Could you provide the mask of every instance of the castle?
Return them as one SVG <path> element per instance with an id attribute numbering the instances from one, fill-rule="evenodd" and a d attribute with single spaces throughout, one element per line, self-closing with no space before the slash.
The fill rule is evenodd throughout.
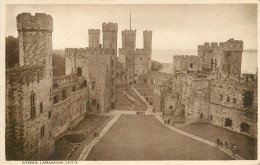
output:
<path id="1" fill-rule="evenodd" d="M 200 123 L 208 123 L 257 138 L 257 74 L 241 74 L 241 66 L 243 47 L 243 41 L 231 39 L 226 42 L 206 44 L 198 46 L 198 55 L 174 56 L 173 61 L 173 75 L 165 81 L 161 93 L 157 93 L 156 102 L 157 110 L 163 111 L 167 114 L 185 115 L 185 124 Z"/>
<path id="2" fill-rule="evenodd" d="M 232 39 L 219 43 L 207 43 L 198 46 L 198 55 L 174 56 L 173 61 L 173 75 L 151 71 L 152 41 L 152 31 L 143 30 L 143 49 L 136 49 L 136 30 L 122 30 L 122 48 L 117 49 L 117 41 L 118 23 L 102 23 L 102 29 L 103 41 L 101 45 L 100 37 L 101 31 L 97 29 L 88 29 L 89 48 L 65 48 L 65 75 L 53 77 L 52 47 L 53 17 L 43 13 L 37 13 L 33 16 L 29 13 L 22 13 L 17 16 L 17 26 L 19 42 L 19 66 L 6 70 L 6 160 L 38 160 L 47 159 L 54 151 L 54 142 L 62 136 L 68 129 L 72 128 L 85 118 L 86 112 L 107 112 L 112 109 L 139 111 L 149 111 L 154 110 L 168 114 L 181 115 L 185 116 L 185 124 L 200 123 L 208 123 L 218 126 L 256 138 L 257 132 L 257 74 L 241 74 L 241 66 L 243 47 L 243 42 Z"/>
<path id="3" fill-rule="evenodd" d="M 61 137 L 66 130 L 73 127 L 83 120 L 87 111 L 94 111 L 107 112 L 111 109 L 120 108 L 120 101 L 117 105 L 117 95 L 116 85 L 124 83 L 138 83 L 137 81 L 149 71 L 151 64 L 152 31 L 144 31 L 144 49 L 139 49 L 135 50 L 135 31 L 127 31 L 122 32 L 123 42 L 123 48 L 119 50 L 119 59 L 117 56 L 117 39 L 118 25 L 115 23 L 102 23 L 103 45 L 100 44 L 100 29 L 89 29 L 89 47 L 85 48 L 65 48 L 65 75 L 57 77 L 53 77 L 52 55 L 52 44 L 53 18 L 49 15 L 42 13 L 36 13 L 34 16 L 29 13 L 22 13 L 17 16 L 17 26 L 19 42 L 19 66 L 6 70 L 6 160 L 34 160 L 47 159 L 54 151 L 54 142 Z M 126 93 L 123 96 L 131 100 L 129 103 L 135 107 L 135 102 L 139 106 L 146 106 L 146 102 L 140 98 L 142 96 L 135 93 L 137 98 Z M 146 85 L 150 83 L 145 79 L 141 83 Z"/>

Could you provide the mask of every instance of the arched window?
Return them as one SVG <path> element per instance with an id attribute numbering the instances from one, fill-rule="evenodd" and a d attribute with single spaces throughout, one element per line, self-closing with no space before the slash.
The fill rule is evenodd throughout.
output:
<path id="1" fill-rule="evenodd" d="M 225 127 L 231 127 L 232 125 L 232 120 L 228 118 L 225 118 Z"/>
<path id="2" fill-rule="evenodd" d="M 83 82 L 83 86 L 86 87 L 87 87 L 87 81 L 85 79 Z"/>
<path id="3" fill-rule="evenodd" d="M 66 90 L 63 90 L 62 93 L 62 98 L 63 100 L 67 99 L 67 97 Z"/>
<path id="4" fill-rule="evenodd" d="M 242 122 L 240 125 L 240 131 L 243 132 L 249 132 L 249 125 L 246 123 Z"/>
<path id="5" fill-rule="evenodd" d="M 193 63 L 190 63 L 190 68 L 193 68 Z"/>
<path id="6" fill-rule="evenodd" d="M 81 76 L 82 74 L 82 68 L 77 68 L 77 76 Z"/>

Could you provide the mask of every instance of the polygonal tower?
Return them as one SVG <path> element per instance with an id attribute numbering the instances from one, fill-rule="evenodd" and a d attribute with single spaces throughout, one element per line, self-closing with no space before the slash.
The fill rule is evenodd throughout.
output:
<path id="1" fill-rule="evenodd" d="M 118 24 L 116 23 L 104 23 L 102 24 L 103 40 L 103 48 L 112 48 L 114 50 L 114 54 L 117 55 L 117 38 Z"/>
<path id="2" fill-rule="evenodd" d="M 152 31 L 148 31 L 146 30 L 144 31 L 143 32 L 143 45 L 144 49 L 150 49 L 151 51 L 152 47 Z"/>
<path id="3" fill-rule="evenodd" d="M 89 38 L 89 47 L 94 48 L 98 48 L 100 45 L 100 30 L 98 29 L 90 29 L 88 30 Z"/>
<path id="4" fill-rule="evenodd" d="M 126 31 L 122 31 L 122 49 L 135 50 L 136 48 L 136 30 L 124 30 Z"/>
<path id="5" fill-rule="evenodd" d="M 220 73 L 223 73 L 229 75 L 236 76 L 240 77 L 241 75 L 242 58 L 243 46 L 243 41 L 231 39 L 230 39 L 226 42 L 220 42 L 219 47 L 222 49 L 223 53 L 221 57 L 220 58 Z"/>
<path id="6" fill-rule="evenodd" d="M 43 76 L 48 78 L 52 77 L 52 39 L 53 23 L 53 19 L 51 16 L 44 13 L 36 13 L 34 16 L 29 13 L 22 13 L 17 16 L 17 27 L 19 39 L 19 60 L 20 66 L 44 66 L 45 71 Z"/>
<path id="7" fill-rule="evenodd" d="M 152 48 L 152 31 L 148 31 L 147 30 L 143 31 L 143 46 L 148 57 L 148 69 L 151 69 L 151 64 Z"/>

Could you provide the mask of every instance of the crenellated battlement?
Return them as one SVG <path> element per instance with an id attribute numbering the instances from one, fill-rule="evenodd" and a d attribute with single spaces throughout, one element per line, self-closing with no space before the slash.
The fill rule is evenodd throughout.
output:
<path id="1" fill-rule="evenodd" d="M 224 51 L 243 51 L 243 42 L 242 40 L 238 40 L 230 39 L 226 42 L 220 42 L 219 47 Z"/>
<path id="2" fill-rule="evenodd" d="M 83 55 L 81 56 L 96 55 L 113 55 L 114 51 L 113 49 L 105 48 L 96 48 L 90 47 L 92 48 L 87 47 L 89 48 L 65 48 L 65 59 L 68 56 L 79 56 Z"/>
<path id="3" fill-rule="evenodd" d="M 146 49 L 136 49 L 135 54 L 136 55 L 148 55 L 150 51 Z"/>
<path id="4" fill-rule="evenodd" d="M 88 33 L 91 34 L 100 34 L 100 29 L 88 29 Z"/>
<path id="5" fill-rule="evenodd" d="M 118 30 L 118 24 L 116 23 L 110 23 L 112 22 L 106 23 L 104 22 L 102 25 L 102 31 L 105 32 L 105 31 L 109 32 L 114 31 L 112 32 L 117 32 Z"/>
<path id="6" fill-rule="evenodd" d="M 145 30 L 144 32 L 143 30 L 143 35 L 153 36 L 152 35 L 152 31 Z"/>
<path id="7" fill-rule="evenodd" d="M 199 58 L 198 56 L 192 55 L 177 55 L 172 57 L 174 58 L 172 59 L 177 60 L 189 60 Z"/>
<path id="8" fill-rule="evenodd" d="M 51 16 L 44 13 L 36 13 L 35 16 L 30 13 L 23 13 L 21 14 L 20 14 L 16 17 L 17 21 L 17 27 L 18 31 L 23 30 L 39 30 L 48 31 L 52 32 L 53 30 L 53 19 Z"/>
<path id="9" fill-rule="evenodd" d="M 122 35 L 136 35 L 136 30 L 128 30 L 124 29 L 126 30 L 122 31 Z"/>
<path id="10" fill-rule="evenodd" d="M 208 43 L 210 42 L 205 42 L 204 45 L 198 45 L 198 50 L 211 50 L 215 48 L 219 48 L 223 50 L 224 51 L 243 51 L 243 41 L 239 40 L 238 40 L 231 39 L 227 40 L 227 42 L 220 42 L 219 44 L 216 42 Z"/>
<path id="11" fill-rule="evenodd" d="M 114 50 L 110 48 L 86 48 L 86 50 L 85 50 L 87 55 L 94 55 L 92 54 L 99 55 L 113 55 L 114 54 Z"/>

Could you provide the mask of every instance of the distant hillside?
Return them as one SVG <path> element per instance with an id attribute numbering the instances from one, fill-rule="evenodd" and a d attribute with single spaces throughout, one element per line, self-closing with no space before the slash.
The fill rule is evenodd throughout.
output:
<path id="1" fill-rule="evenodd" d="M 158 71 L 164 73 L 171 74 L 173 71 L 173 65 L 170 63 L 165 63 L 156 61 L 152 61 L 152 65 L 151 70 L 156 71 Z"/>
<path id="2" fill-rule="evenodd" d="M 59 55 L 63 57 L 64 57 L 65 53 L 65 50 L 63 49 L 59 49 L 51 51 L 53 52 L 53 54 Z"/>
<path id="3" fill-rule="evenodd" d="M 64 55 L 60 55 L 60 54 L 53 53 L 52 57 L 53 63 L 53 75 L 54 77 L 58 76 L 65 75 L 65 60 Z"/>

